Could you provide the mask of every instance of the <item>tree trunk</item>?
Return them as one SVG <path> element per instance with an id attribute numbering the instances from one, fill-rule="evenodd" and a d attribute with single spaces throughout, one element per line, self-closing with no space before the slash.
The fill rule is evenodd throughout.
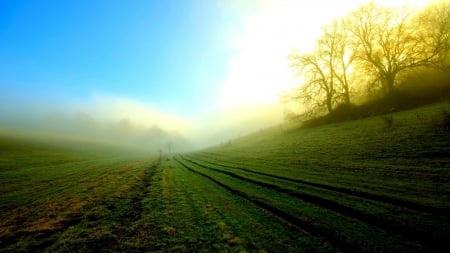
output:
<path id="1" fill-rule="evenodd" d="M 395 82 L 395 74 L 389 74 L 391 75 L 387 75 L 385 81 L 385 86 L 386 94 L 392 94 L 395 88 L 394 84 Z"/>
<path id="2" fill-rule="evenodd" d="M 333 111 L 332 104 L 332 95 L 331 93 L 327 93 L 326 104 L 328 112 L 329 113 L 331 113 Z"/>
<path id="3" fill-rule="evenodd" d="M 346 85 L 344 88 L 344 93 L 345 91 L 344 96 L 344 98 L 345 104 L 350 105 L 350 101 L 351 103 L 350 99 L 348 86 Z"/>
<path id="4" fill-rule="evenodd" d="M 342 83 L 344 90 L 344 100 L 345 104 L 350 105 L 351 101 L 350 102 L 349 85 L 346 72 L 348 65 L 346 68 L 345 64 L 342 64 L 343 72 Z"/>

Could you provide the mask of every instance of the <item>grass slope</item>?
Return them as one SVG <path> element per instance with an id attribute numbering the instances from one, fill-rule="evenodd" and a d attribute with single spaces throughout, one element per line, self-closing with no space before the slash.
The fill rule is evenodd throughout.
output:
<path id="1" fill-rule="evenodd" d="M 450 150 L 449 129 L 442 116 L 443 110 L 450 110 L 449 105 L 445 103 L 385 116 L 304 129 L 281 126 L 265 130 L 210 149 L 160 159 L 127 147 L 121 147 L 85 140 L 70 140 L 46 136 L 36 137 L 8 132 L 0 135 L 0 252 L 254 252 L 443 252 L 450 237 Z"/>
<path id="2" fill-rule="evenodd" d="M 300 130 L 280 126 L 253 134 L 223 145 L 180 157 L 180 163 L 227 188 L 233 189 L 246 198 L 255 199 L 255 203 L 293 223 L 306 228 L 309 232 L 334 243 L 336 247 L 344 251 L 372 252 L 413 251 L 441 251 L 450 237 L 450 150 L 449 127 L 445 117 L 450 108 L 448 103 L 441 103 L 418 109 L 377 117 Z"/>

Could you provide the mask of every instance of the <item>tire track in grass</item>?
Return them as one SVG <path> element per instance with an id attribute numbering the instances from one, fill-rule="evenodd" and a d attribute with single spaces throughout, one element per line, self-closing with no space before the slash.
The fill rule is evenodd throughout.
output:
<path id="1" fill-rule="evenodd" d="M 129 242 L 136 247 L 125 249 L 129 252 L 247 252 L 316 252 L 335 252 L 330 244 L 319 238 L 313 237 L 307 233 L 296 233 L 277 217 L 266 211 L 262 213 L 260 208 L 245 200 L 234 195 L 207 179 L 190 171 L 172 159 L 170 162 L 164 162 L 160 171 L 160 179 L 164 178 L 163 173 L 167 173 L 170 182 L 169 186 L 171 190 L 169 201 L 162 201 L 160 205 L 156 204 L 161 198 L 163 189 L 160 181 L 154 179 L 152 186 L 158 188 L 158 192 L 151 192 L 151 202 L 147 202 L 147 216 L 137 222 L 135 226 L 135 239 Z M 165 210 L 170 203 L 175 209 L 174 215 L 169 215 Z M 154 229 L 147 230 L 150 223 Z"/>
<path id="2" fill-rule="evenodd" d="M 334 252 L 330 244 L 323 240 L 312 236 L 308 232 L 295 230 L 290 226 L 286 226 L 287 223 L 271 213 L 257 206 L 245 199 L 237 197 L 227 190 L 217 186 L 214 182 L 197 174 L 193 173 L 177 162 L 175 168 L 184 174 L 178 176 L 184 179 L 186 184 L 184 187 L 191 197 L 191 203 L 197 207 L 202 216 L 207 221 L 202 224 L 209 226 L 213 225 L 214 230 L 208 229 L 208 234 L 217 234 L 213 238 L 217 239 L 218 235 L 222 246 L 216 247 L 214 252 L 239 252 L 248 250 L 250 252 L 280 252 L 281 248 L 285 252 Z M 212 252 L 211 249 L 207 252 Z"/>
<path id="3" fill-rule="evenodd" d="M 196 170 L 189 166 L 184 163 L 176 158 L 174 158 L 180 165 L 184 167 L 191 172 L 192 172 L 206 178 L 211 181 L 235 195 L 249 201 L 254 204 L 260 208 L 269 212 L 283 220 L 288 223 L 288 225 L 298 230 L 304 231 L 308 231 L 312 236 L 323 238 L 331 244 L 338 248 L 344 252 L 358 252 L 358 248 L 355 248 L 355 245 L 350 244 L 346 242 L 341 241 L 335 231 L 319 229 L 314 226 L 310 223 L 304 221 L 284 211 L 266 203 L 261 200 L 255 199 L 243 192 L 237 190 L 221 182 L 206 174 Z"/>
<path id="4" fill-rule="evenodd" d="M 438 235 L 424 231 L 420 231 L 416 229 L 406 227 L 394 222 L 379 217 L 375 215 L 358 210 L 338 203 L 338 202 L 327 199 L 321 197 L 284 188 L 277 185 L 259 181 L 242 176 L 232 172 L 213 168 L 185 158 L 181 156 L 182 159 L 200 167 L 218 172 L 232 177 L 241 180 L 286 194 L 293 197 L 322 207 L 331 211 L 336 212 L 344 216 L 356 219 L 362 222 L 379 228 L 389 233 L 401 235 L 410 240 L 417 241 L 431 248 L 438 249 L 446 248 L 448 238 L 444 238 Z"/>
<path id="5" fill-rule="evenodd" d="M 182 227 L 188 227 L 191 229 L 189 233 L 185 233 L 180 237 L 184 237 L 182 241 L 184 246 L 183 251 L 212 252 L 212 251 L 231 252 L 245 251 L 245 243 L 233 245 L 223 239 L 223 229 L 219 229 L 217 225 L 205 211 L 202 207 L 204 206 L 208 206 L 207 202 L 208 198 L 206 197 L 210 192 L 199 194 L 201 191 L 197 187 L 202 186 L 202 184 L 196 184 L 188 177 L 199 177 L 177 164 L 174 166 L 169 166 L 173 179 L 174 187 L 180 190 L 177 196 L 181 195 L 185 196 L 184 201 L 189 210 L 185 209 L 178 211 L 183 214 L 177 219 Z M 235 236 L 229 228 L 228 231 L 231 238 Z M 181 203 L 177 203 L 177 209 L 180 208 Z M 216 201 L 216 198 L 211 198 L 215 201 Z M 180 172 L 183 174 L 178 174 Z"/>
<path id="6" fill-rule="evenodd" d="M 244 171 L 250 173 L 271 177 L 288 181 L 316 187 L 328 190 L 334 191 L 353 196 L 372 200 L 386 203 L 418 211 L 450 218 L 450 210 L 446 208 L 437 207 L 425 205 L 418 203 L 400 199 L 393 197 L 383 195 L 379 195 L 367 192 L 358 191 L 340 187 L 307 181 L 306 180 L 296 179 L 286 177 L 249 169 L 224 164 L 220 164 L 202 159 L 196 159 L 198 160 L 212 165 Z M 182 157 L 183 159 L 188 160 L 183 155 Z"/>

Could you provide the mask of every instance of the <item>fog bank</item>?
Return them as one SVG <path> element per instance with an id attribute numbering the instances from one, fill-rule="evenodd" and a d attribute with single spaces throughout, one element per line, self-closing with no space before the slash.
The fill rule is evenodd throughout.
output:
<path id="1" fill-rule="evenodd" d="M 107 96 L 93 95 L 90 100 L 85 102 L 75 101 L 64 103 L 60 101 L 45 101 L 23 102 L 19 108 L 12 108 L 2 107 L 0 114 L 0 127 L 45 132 L 76 137 L 95 139 L 120 144 L 132 145 L 156 152 L 183 152 L 195 150 L 218 144 L 240 136 L 282 122 L 282 111 L 279 105 L 249 106 L 242 106 L 225 109 L 212 109 L 207 113 L 190 118 L 161 111 L 151 105 L 130 99 Z"/>

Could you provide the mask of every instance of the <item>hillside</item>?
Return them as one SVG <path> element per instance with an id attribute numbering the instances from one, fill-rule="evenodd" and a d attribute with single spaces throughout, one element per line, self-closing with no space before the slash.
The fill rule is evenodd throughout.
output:
<path id="1" fill-rule="evenodd" d="M 450 233 L 450 152 L 449 127 L 444 114 L 450 109 L 448 103 L 441 103 L 418 109 L 387 115 L 305 129 L 290 125 L 277 126 L 202 151 L 161 157 L 138 152 L 134 149 L 86 140 L 30 136 L 4 131 L 0 138 L 0 252 L 282 252 L 445 252 Z"/>
<path id="2" fill-rule="evenodd" d="M 450 147 L 448 113 L 450 108 L 448 103 L 441 103 L 412 110 L 381 116 L 304 129 L 284 125 L 275 127 L 199 152 L 183 156 L 180 161 L 195 171 L 225 187 L 236 190 L 238 194 L 287 221 L 323 238 L 336 243 L 338 248 L 355 252 L 392 251 L 411 251 L 411 244 L 418 251 L 440 251 L 450 237 Z M 273 193 L 257 193 L 252 187 L 260 187 Z M 401 238 L 402 243 L 392 238 Z"/>

